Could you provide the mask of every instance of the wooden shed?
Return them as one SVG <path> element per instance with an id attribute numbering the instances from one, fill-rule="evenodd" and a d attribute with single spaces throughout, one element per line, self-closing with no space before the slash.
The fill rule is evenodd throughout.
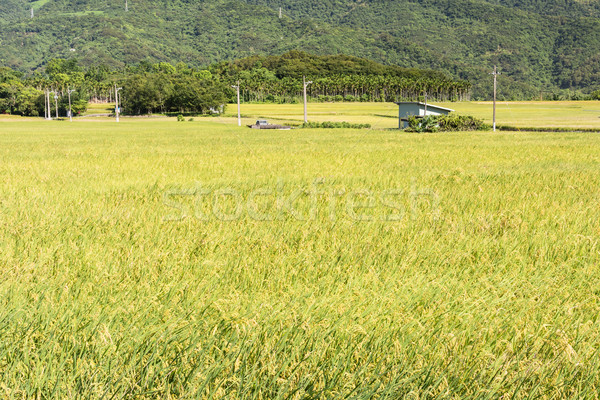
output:
<path id="1" fill-rule="evenodd" d="M 412 116 L 423 117 L 429 115 L 447 115 L 455 110 L 447 108 L 438 106 L 431 104 L 420 102 L 398 102 L 396 103 L 399 107 L 399 129 L 402 129 L 408 127 L 408 117 Z"/>

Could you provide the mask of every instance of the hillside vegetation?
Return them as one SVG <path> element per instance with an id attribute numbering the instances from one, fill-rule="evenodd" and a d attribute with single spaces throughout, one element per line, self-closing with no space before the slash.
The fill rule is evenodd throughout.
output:
<path id="1" fill-rule="evenodd" d="M 130 0 L 129 11 L 125 12 L 125 1 L 111 2 L 104 0 L 49 0 L 45 1 L 9 0 L 0 5 L 0 64 L 28 72 L 41 68 L 49 59 L 76 57 L 87 65 L 105 64 L 111 67 L 121 67 L 144 60 L 178 62 L 199 66 L 246 56 L 283 53 L 295 49 L 321 54 L 349 54 L 404 67 L 430 68 L 446 71 L 454 77 L 473 81 L 475 98 L 490 98 L 489 71 L 495 63 L 502 69 L 500 96 L 507 99 L 539 96 L 541 91 L 547 97 L 558 97 L 560 90 L 589 92 L 598 88 L 600 75 L 600 56 L 597 50 L 600 44 L 599 2 L 515 0 L 506 2 L 477 0 L 422 0 L 418 1 L 348 0 L 293 1 L 289 0 L 217 0 L 197 1 L 175 0 Z M 278 19 L 278 10 L 281 5 L 284 18 Z M 30 18 L 30 7 L 35 9 L 34 19 Z"/>
<path id="2" fill-rule="evenodd" d="M 281 56 L 253 57 L 211 65 L 208 69 L 194 69 L 183 63 L 174 66 L 166 62 L 154 63 L 144 62 L 118 70 L 111 70 L 106 67 L 83 67 L 74 59 L 51 59 L 43 72 L 24 78 L 23 73 L 4 67 L 0 67 L 0 113 L 34 116 L 47 114 L 44 92 L 56 93 L 57 101 L 54 105 L 55 115 L 67 115 L 69 104 L 68 90 L 74 91 L 74 114 L 84 112 L 88 101 L 112 101 L 117 86 L 122 88 L 121 105 L 127 114 L 138 114 L 174 112 L 205 113 L 219 109 L 224 103 L 238 100 L 232 84 L 239 84 L 243 102 L 296 103 L 303 97 L 303 76 L 312 79 L 307 92 L 311 101 L 324 102 L 366 102 L 370 101 L 383 102 L 419 99 L 426 92 L 431 100 L 468 100 L 470 85 L 467 81 L 451 79 L 441 72 L 387 66 L 364 59 L 342 55 L 332 56 L 317 56 L 302 52 L 292 51 Z"/>

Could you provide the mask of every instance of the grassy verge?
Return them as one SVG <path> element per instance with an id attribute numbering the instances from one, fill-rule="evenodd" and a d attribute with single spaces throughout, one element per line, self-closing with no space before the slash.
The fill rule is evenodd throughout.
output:
<path id="1" fill-rule="evenodd" d="M 115 103 L 89 103 L 86 112 L 82 116 L 96 115 L 105 114 L 110 114 L 114 113 L 115 109 Z"/>
<path id="2" fill-rule="evenodd" d="M 577 128 L 555 127 L 526 127 L 504 126 L 501 125 L 496 128 L 501 131 L 515 132 L 515 131 L 538 132 L 561 132 L 565 133 L 574 132 L 579 132 L 596 133 L 600 132 L 600 126 L 597 128 Z"/>

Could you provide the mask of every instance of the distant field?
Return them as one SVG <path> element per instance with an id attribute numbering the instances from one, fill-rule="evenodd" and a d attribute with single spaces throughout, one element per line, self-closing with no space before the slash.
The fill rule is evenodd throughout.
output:
<path id="1" fill-rule="evenodd" d="M 595 128 L 600 129 L 600 101 L 580 101 L 576 102 L 497 102 L 497 124 L 512 126 L 520 128 L 535 127 L 570 128 Z M 359 123 L 370 123 L 375 128 L 394 128 L 398 126 L 397 115 L 397 106 L 393 103 L 309 103 L 309 120 L 316 121 L 345 121 Z M 303 104 L 284 105 L 242 104 L 242 111 L 245 124 L 249 124 L 259 117 L 270 118 L 277 122 L 301 123 L 303 119 Z M 436 104 L 453 109 L 458 113 L 470 115 L 483 119 L 488 123 L 492 123 L 492 102 L 468 102 L 444 103 L 435 103 Z M 237 105 L 228 105 L 226 116 L 231 116 L 237 115 Z"/>
<path id="2" fill-rule="evenodd" d="M 89 103 L 86 111 L 83 115 L 105 114 L 110 114 L 114 112 L 115 108 L 115 104 L 114 102 L 112 103 Z"/>
<path id="3" fill-rule="evenodd" d="M 600 129 L 600 101 L 562 101 L 560 102 L 497 102 L 497 124 L 523 128 L 532 127 L 580 128 L 589 128 Z M 492 121 L 492 102 L 465 102 L 463 103 L 441 103 L 439 104 L 454 109 L 460 113 L 476 116 L 490 122 Z"/>
<path id="4" fill-rule="evenodd" d="M 564 102 L 497 102 L 497 124 L 523 130 L 529 128 L 600 129 L 600 101 L 566 101 Z M 309 121 L 342 121 L 365 124 L 371 124 L 373 129 L 393 129 L 398 127 L 397 106 L 393 103 L 309 103 Z M 275 123 L 298 125 L 303 122 L 303 104 L 241 104 L 243 124 L 248 126 L 261 117 Z M 453 109 L 458 113 L 478 117 L 491 124 L 492 120 L 492 102 L 439 102 L 434 104 Z M 196 121 L 210 121 L 234 126 L 237 122 L 237 106 L 229 103 L 223 116 L 209 117 L 195 117 Z M 104 114 L 113 114 L 115 103 L 90 103 L 83 117 Z M 3 115 L 0 120 L 19 118 Z"/>
<path id="5" fill-rule="evenodd" d="M 197 118 L 194 122 L 138 118 L 120 122 L 3 120 L 0 130 L 0 398 L 251 398 L 255 399 L 544 398 L 595 398 L 600 390 L 600 206 L 600 142 L 596 133 L 531 133 L 415 134 L 381 130 L 332 130 L 254 131 L 234 126 L 228 118 Z M 250 106 L 243 112 L 269 116 L 297 116 L 297 108 Z M 393 105 L 353 104 L 347 110 L 369 109 L 373 123 L 389 120 L 374 115 L 393 113 Z M 327 110 L 328 105 L 311 105 L 311 110 Z"/>

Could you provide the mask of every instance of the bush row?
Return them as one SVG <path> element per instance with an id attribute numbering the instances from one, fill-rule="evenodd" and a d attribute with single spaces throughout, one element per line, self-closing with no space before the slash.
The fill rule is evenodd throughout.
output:
<path id="1" fill-rule="evenodd" d="M 309 122 L 305 123 L 300 126 L 302 128 L 329 128 L 327 129 L 336 128 L 347 128 L 362 129 L 366 129 L 371 128 L 371 124 L 355 124 L 347 122 L 330 122 L 327 121 L 323 122 Z"/>
<path id="2" fill-rule="evenodd" d="M 489 130 L 491 127 L 483 122 L 484 121 L 471 116 L 457 115 L 432 115 L 421 118 L 414 116 L 409 117 L 408 120 L 409 126 L 404 130 L 412 132 L 430 132 L 465 131 Z"/>

